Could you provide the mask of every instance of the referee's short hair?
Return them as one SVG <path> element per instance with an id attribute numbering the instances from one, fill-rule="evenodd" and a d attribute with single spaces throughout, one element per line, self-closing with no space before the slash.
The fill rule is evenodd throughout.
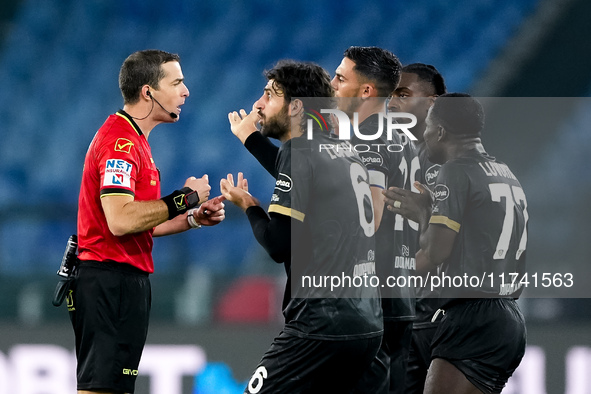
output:
<path id="1" fill-rule="evenodd" d="M 119 75 L 119 86 L 124 100 L 124 104 L 134 104 L 139 101 L 141 87 L 147 84 L 155 89 L 159 88 L 159 83 L 165 75 L 161 65 L 173 61 L 181 62 L 179 55 L 170 53 L 160 50 L 143 50 L 135 52 L 128 56 L 121 67 Z"/>

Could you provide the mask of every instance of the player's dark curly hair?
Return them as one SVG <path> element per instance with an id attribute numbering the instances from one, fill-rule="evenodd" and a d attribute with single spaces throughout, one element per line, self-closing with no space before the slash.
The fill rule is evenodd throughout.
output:
<path id="1" fill-rule="evenodd" d="M 264 72 L 268 80 L 274 80 L 274 88 L 278 93 L 283 95 L 288 103 L 293 97 L 334 97 L 334 92 L 330 82 L 330 76 L 327 71 L 318 65 L 310 62 L 300 62 L 292 60 L 281 60 L 271 69 Z"/>
<path id="2" fill-rule="evenodd" d="M 485 117 L 484 110 L 480 102 L 468 94 L 462 93 L 448 93 L 442 95 L 434 101 L 431 111 L 431 116 L 451 134 L 459 136 L 473 137 L 479 135 L 484 128 L 484 121 Z"/>
<path id="3" fill-rule="evenodd" d="M 400 81 L 400 77 L 402 66 L 397 56 L 387 50 L 377 47 L 367 47 L 353 46 L 344 51 L 344 56 L 355 63 L 354 71 L 365 80 L 370 81 L 374 83 L 380 97 L 388 97 L 397 87 Z"/>
<path id="4" fill-rule="evenodd" d="M 308 110 L 314 110 L 320 112 L 321 109 L 335 108 L 334 93 L 329 73 L 317 64 L 310 62 L 302 62 L 287 59 L 279 61 L 273 68 L 264 72 L 264 74 L 268 80 L 273 80 L 273 87 L 277 94 L 284 97 L 286 105 L 294 98 L 302 100 L 304 107 Z M 304 124 L 305 119 L 301 120 Z"/>
<path id="5" fill-rule="evenodd" d="M 444 79 L 438 70 L 433 66 L 428 64 L 420 63 L 413 63 L 403 67 L 401 72 L 416 74 L 419 79 L 420 80 L 427 83 L 431 85 L 433 89 L 435 95 L 440 96 L 448 92 L 447 91 Z"/>
<path id="6" fill-rule="evenodd" d="M 119 85 L 125 104 L 136 104 L 139 100 L 139 94 L 142 86 L 147 84 L 156 89 L 159 87 L 159 83 L 165 75 L 161 65 L 168 62 L 173 61 L 181 62 L 178 55 L 159 50 L 144 50 L 138 51 L 128 56 L 121 67 L 119 77 Z"/>

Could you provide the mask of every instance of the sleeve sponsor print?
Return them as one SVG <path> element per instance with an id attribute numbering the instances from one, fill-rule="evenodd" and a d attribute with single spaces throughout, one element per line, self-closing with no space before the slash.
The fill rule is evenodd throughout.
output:
<path id="1" fill-rule="evenodd" d="M 131 188 L 131 177 L 133 166 L 132 164 L 124 160 L 120 159 L 107 159 L 105 165 L 105 171 L 103 181 L 103 187 L 107 187 L 111 186 Z"/>

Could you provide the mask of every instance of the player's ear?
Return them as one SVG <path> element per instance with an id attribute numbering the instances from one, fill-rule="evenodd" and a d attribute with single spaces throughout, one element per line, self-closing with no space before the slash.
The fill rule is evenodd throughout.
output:
<path id="1" fill-rule="evenodd" d="M 361 97 L 364 98 L 374 97 L 378 97 L 377 90 L 374 84 L 372 83 L 366 83 L 361 85 L 360 90 L 361 88 Z"/>
<path id="2" fill-rule="evenodd" d="M 290 116 L 295 116 L 303 112 L 303 108 L 304 108 L 302 101 L 299 99 L 292 99 L 289 108 L 290 112 Z"/>
<path id="3" fill-rule="evenodd" d="M 439 141 L 443 140 L 446 136 L 447 132 L 444 127 L 440 125 L 439 127 L 438 125 L 438 141 Z"/>

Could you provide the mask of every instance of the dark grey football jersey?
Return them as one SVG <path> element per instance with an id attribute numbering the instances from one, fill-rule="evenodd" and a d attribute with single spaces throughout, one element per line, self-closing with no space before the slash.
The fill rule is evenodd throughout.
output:
<path id="1" fill-rule="evenodd" d="M 288 277 L 291 293 L 285 301 L 284 315 L 286 320 L 285 332 L 302 337 L 320 339 L 353 339 L 380 335 L 383 328 L 379 289 L 370 285 L 368 279 L 375 276 L 375 267 L 373 210 L 367 172 L 360 159 L 350 148 L 347 142 L 331 139 L 328 135 L 316 133 L 310 141 L 304 136 L 292 139 L 281 146 L 278 157 L 276 185 L 268 212 L 286 215 L 302 224 L 292 227 L 292 255 Z M 365 280 L 364 284 L 358 287 L 361 279 Z"/>
<path id="2" fill-rule="evenodd" d="M 415 315 L 414 294 L 414 289 L 406 282 L 404 286 L 388 286 L 393 283 L 391 278 L 407 277 L 415 270 L 414 259 L 418 246 L 418 224 L 409 222 L 400 215 L 396 215 L 384 208 L 380 226 L 376 233 L 376 257 L 378 273 L 380 277 L 384 315 L 384 320 L 391 321 L 406 321 L 413 320 Z M 367 141 L 352 137 L 352 144 L 356 146 L 360 156 L 369 170 L 372 186 L 385 189 L 393 186 L 401 188 L 410 189 L 411 171 L 415 171 L 418 165 L 413 145 L 395 131 L 389 141 L 385 132 L 380 137 L 371 141 Z M 384 118 L 378 114 L 374 114 L 362 122 L 359 126 L 359 132 L 364 135 L 375 135 L 380 126 L 380 122 L 385 122 Z M 382 126 L 382 130 L 386 130 L 386 126 Z M 401 280 L 398 284 L 404 284 Z"/>
<path id="3" fill-rule="evenodd" d="M 511 273 L 521 276 L 525 273 L 525 264 L 527 237 L 527 224 L 528 218 L 526 197 L 519 182 L 508 166 L 487 155 L 473 150 L 463 157 L 448 162 L 442 165 L 434 189 L 435 202 L 430 225 L 443 225 L 458 233 L 450 257 L 442 264 L 440 276 L 473 278 L 470 282 L 465 279 L 460 287 L 460 281 L 442 287 L 440 295 L 444 298 L 477 297 L 518 297 L 523 289 L 518 286 L 510 286 Z M 498 275 L 505 275 L 504 286 Z"/>
<path id="4" fill-rule="evenodd" d="M 439 298 L 439 288 L 432 289 L 427 285 L 415 287 L 416 303 L 416 317 L 412 327 L 419 328 L 425 326 L 437 324 L 431 322 L 433 317 L 444 301 Z M 435 186 L 441 165 L 433 163 L 429 160 L 425 146 L 423 142 L 422 144 L 416 144 L 415 147 L 418 154 L 420 169 L 417 174 L 417 181 L 426 186 L 432 191 Z M 438 271 L 435 267 L 430 274 L 437 275 Z"/>

